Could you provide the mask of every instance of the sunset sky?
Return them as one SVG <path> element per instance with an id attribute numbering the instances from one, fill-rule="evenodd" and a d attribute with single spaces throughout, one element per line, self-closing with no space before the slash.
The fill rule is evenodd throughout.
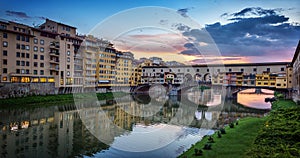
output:
<path id="1" fill-rule="evenodd" d="M 190 0 L 181 1 L 177 0 L 167 0 L 163 1 L 159 0 L 146 1 L 136 0 L 112 1 L 79 1 L 74 0 L 70 1 L 46 1 L 2 0 L 0 3 L 0 18 L 26 24 L 31 26 L 42 24 L 46 18 L 73 26 L 76 26 L 79 34 L 91 34 L 100 36 L 113 42 L 116 48 L 120 50 L 134 52 L 135 58 L 156 56 L 161 57 L 165 60 L 176 60 L 181 62 L 194 64 L 222 62 L 226 63 L 259 62 L 291 61 L 300 37 L 300 0 L 233 0 L 229 1 L 223 0 L 206 0 L 202 1 Z"/>

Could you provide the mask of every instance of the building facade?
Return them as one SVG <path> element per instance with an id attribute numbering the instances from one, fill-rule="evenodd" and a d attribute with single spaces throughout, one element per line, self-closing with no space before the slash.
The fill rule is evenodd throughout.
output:
<path id="1" fill-rule="evenodd" d="M 82 39 L 76 35 L 76 28 L 65 24 L 64 24 L 47 19 L 44 23 L 38 27 L 33 27 L 9 21 L 0 20 L 0 32 L 1 36 L 0 41 L 2 46 L 0 47 L 1 55 L 1 82 L 6 83 L 55 83 L 55 88 L 61 88 L 61 91 L 66 91 L 73 87 L 81 86 L 79 82 L 74 82 L 74 58 L 80 46 Z"/>
<path id="2" fill-rule="evenodd" d="M 296 49 L 295 52 L 294 56 L 292 60 L 293 71 L 292 72 L 293 76 L 292 80 L 293 94 L 293 99 L 295 102 L 299 102 L 300 100 L 300 41 L 299 41 Z"/>
<path id="3" fill-rule="evenodd" d="M 157 84 L 162 82 L 167 83 L 164 78 L 171 78 L 165 75 L 174 74 L 171 80 L 173 84 L 183 84 L 184 82 L 191 81 L 197 82 L 200 84 L 210 84 L 214 85 L 235 86 L 261 87 L 284 88 L 291 88 L 292 86 L 291 76 L 292 69 L 289 62 L 278 62 L 276 63 L 259 63 L 237 64 L 213 65 L 203 65 L 181 66 L 147 66 L 143 67 L 141 82 L 143 84 Z"/>

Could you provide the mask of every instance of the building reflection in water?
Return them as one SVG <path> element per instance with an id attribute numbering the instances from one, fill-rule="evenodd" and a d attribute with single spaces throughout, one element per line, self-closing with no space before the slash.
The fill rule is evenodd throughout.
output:
<path id="1" fill-rule="evenodd" d="M 162 102 L 149 101 L 149 96 L 138 96 L 134 98 L 127 96 L 113 101 L 81 102 L 79 106 L 71 104 L 30 109 L 13 109 L 0 111 L 0 157 L 70 157 L 84 155 L 91 155 L 102 150 L 109 148 L 109 145 L 113 144 L 116 138 L 131 133 L 136 126 L 147 126 L 163 124 L 169 124 L 180 127 L 187 126 L 217 128 L 224 125 L 237 118 L 248 116 L 254 116 L 259 117 L 263 115 L 265 111 L 254 110 L 227 102 L 222 109 L 202 107 L 195 107 L 182 104 L 183 101 L 175 97 L 169 99 Z M 198 98 L 189 97 L 190 101 L 195 101 L 195 104 L 209 102 L 211 97 L 210 93 L 206 92 L 199 96 L 203 98 L 202 100 Z"/>

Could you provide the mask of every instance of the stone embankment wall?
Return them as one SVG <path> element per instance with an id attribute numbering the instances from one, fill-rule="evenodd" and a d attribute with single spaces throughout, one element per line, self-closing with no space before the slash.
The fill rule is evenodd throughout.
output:
<path id="1" fill-rule="evenodd" d="M 55 87 L 54 83 L 1 83 L 0 88 L 0 98 L 11 98 L 28 96 L 35 95 L 39 95 L 56 94 L 58 93 L 57 89 Z"/>

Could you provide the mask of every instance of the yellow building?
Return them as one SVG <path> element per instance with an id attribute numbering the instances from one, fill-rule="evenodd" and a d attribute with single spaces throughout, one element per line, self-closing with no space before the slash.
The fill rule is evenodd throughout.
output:
<path id="1" fill-rule="evenodd" d="M 108 42 L 106 43 L 105 44 L 104 41 L 102 46 L 100 46 L 99 60 L 98 61 L 97 70 L 96 74 L 98 82 L 98 87 L 101 88 L 110 88 L 115 80 L 116 74 L 116 55 L 117 51 L 113 46 L 113 44 Z"/>
<path id="2" fill-rule="evenodd" d="M 133 65 L 134 55 L 130 52 L 119 52 L 117 53 L 116 68 L 116 81 L 114 85 L 115 86 L 121 86 L 121 87 L 125 86 L 130 87 L 133 81 L 132 75 L 133 73 Z"/>
<path id="3" fill-rule="evenodd" d="M 269 76 L 270 73 L 265 71 L 266 72 L 264 72 L 261 74 L 256 74 L 256 84 L 254 85 L 259 86 L 264 86 L 268 87 L 269 85 L 269 81 L 270 77 Z"/>

